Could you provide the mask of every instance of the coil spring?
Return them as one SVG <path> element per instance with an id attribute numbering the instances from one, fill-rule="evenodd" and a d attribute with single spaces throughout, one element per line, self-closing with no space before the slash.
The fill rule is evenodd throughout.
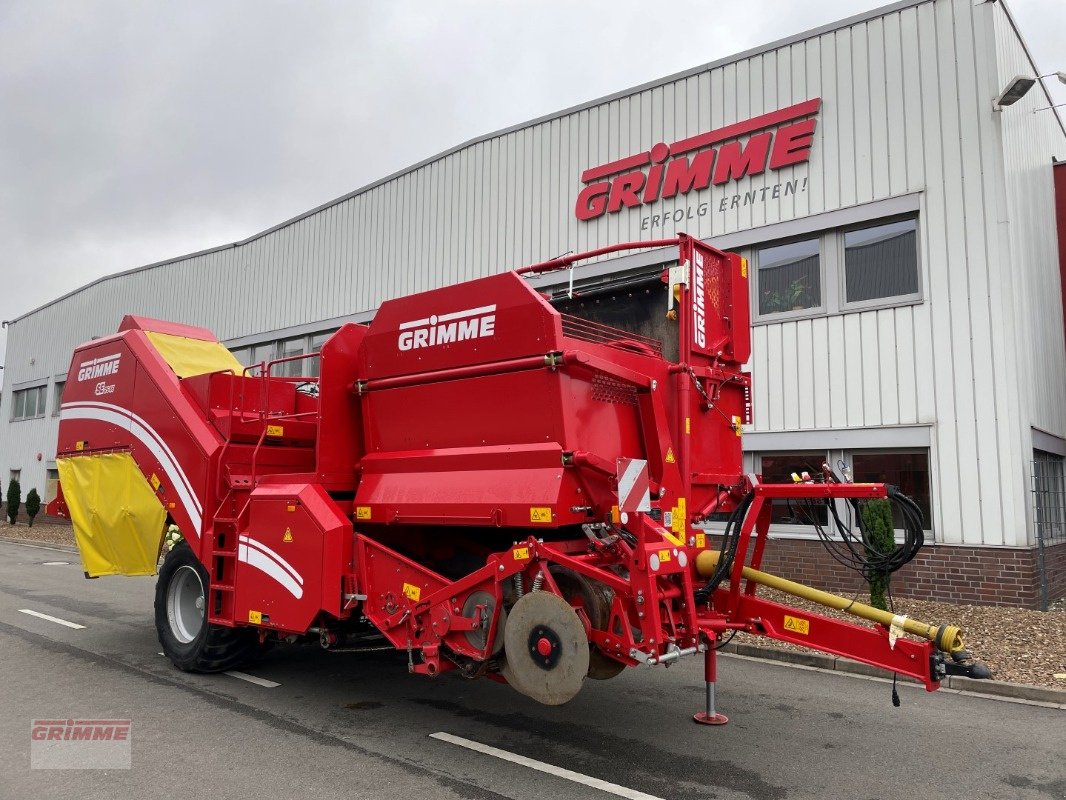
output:
<path id="1" fill-rule="evenodd" d="M 543 581 L 543 572 L 539 569 L 533 581 L 531 589 L 532 593 L 538 592 L 541 588 Z"/>
<path id="2" fill-rule="evenodd" d="M 521 599 L 524 594 L 523 578 L 522 573 L 519 572 L 514 575 L 515 592 L 518 599 Z"/>

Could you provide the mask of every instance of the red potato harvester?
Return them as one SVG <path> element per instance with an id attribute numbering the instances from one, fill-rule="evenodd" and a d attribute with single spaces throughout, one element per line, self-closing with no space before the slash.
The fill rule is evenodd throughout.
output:
<path id="1" fill-rule="evenodd" d="M 382 642 L 407 653 L 410 671 L 432 676 L 451 670 L 503 680 L 540 703 L 561 705 L 577 694 L 586 678 L 610 679 L 627 666 L 664 665 L 700 652 L 705 658 L 709 702 L 697 721 L 723 722 L 712 705 L 716 647 L 738 630 L 862 661 L 918 680 L 933 691 L 948 671 L 979 675 L 985 668 L 966 655 L 958 628 L 920 623 L 759 572 L 774 498 L 788 498 L 799 507 L 828 506 L 839 535 L 824 538 L 835 554 L 862 570 L 892 571 L 907 562 L 921 545 L 922 518 L 915 504 L 884 484 L 850 483 L 829 467 L 788 485 L 766 484 L 742 471 L 741 430 L 750 417 L 748 275 L 745 260 L 682 234 L 675 239 L 618 245 L 385 302 L 369 325 L 346 324 L 322 346 L 317 377 L 291 377 L 315 356 L 298 356 L 243 368 L 208 330 L 127 315 L 116 334 L 84 344 L 74 354 L 62 406 L 57 459 L 62 489 L 49 511 L 71 517 L 87 575 L 154 575 L 165 529 L 182 534 L 158 571 L 155 620 L 165 653 L 179 669 L 208 672 L 234 668 L 272 640 L 319 641 L 324 648 L 380 649 Z M 561 313 L 523 278 L 613 251 L 677 245 L 678 265 L 663 272 L 670 318 L 676 320 L 678 361 L 667 360 L 657 340 Z M 888 496 L 896 505 L 908 533 L 893 553 L 876 553 L 849 524 L 864 501 Z M 758 597 L 760 583 L 853 613 L 874 625 L 841 622 Z"/>

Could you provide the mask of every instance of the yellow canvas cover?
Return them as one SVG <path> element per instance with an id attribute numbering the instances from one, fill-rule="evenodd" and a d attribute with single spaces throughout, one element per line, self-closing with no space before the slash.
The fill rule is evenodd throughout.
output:
<path id="1" fill-rule="evenodd" d="M 239 376 L 244 368 L 226 347 L 220 343 L 145 330 L 147 337 L 180 379 L 225 370 L 232 370 Z"/>
<path id="2" fill-rule="evenodd" d="M 107 453 L 58 458 L 57 463 L 64 498 L 73 523 L 75 539 L 81 555 L 85 572 L 92 577 L 107 575 L 155 575 L 162 539 L 166 512 L 130 453 Z"/>

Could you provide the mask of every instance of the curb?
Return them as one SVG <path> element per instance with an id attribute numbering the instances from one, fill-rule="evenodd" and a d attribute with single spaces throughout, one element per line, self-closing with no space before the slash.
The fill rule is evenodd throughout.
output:
<path id="1" fill-rule="evenodd" d="M 43 549 L 47 549 L 70 553 L 78 553 L 77 548 L 73 546 L 43 542 L 36 540 L 32 540 L 22 539 L 5 536 L 0 536 L 0 542 L 3 542 L 27 546 Z"/>
<path id="2" fill-rule="evenodd" d="M 802 652 L 766 647 L 743 643 L 728 643 L 720 651 L 747 657 L 871 677 L 885 678 L 888 673 L 881 669 L 845 658 L 815 653 Z M 1031 701 L 1066 706 L 1066 690 L 990 679 L 974 679 L 962 676 L 948 676 L 941 684 L 942 688 L 1017 700 Z M 898 681 L 919 685 L 923 685 L 911 677 L 899 676 Z"/>

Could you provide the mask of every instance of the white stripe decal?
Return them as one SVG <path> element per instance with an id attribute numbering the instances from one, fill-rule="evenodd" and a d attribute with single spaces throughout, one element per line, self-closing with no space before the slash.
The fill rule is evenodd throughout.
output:
<path id="1" fill-rule="evenodd" d="M 146 421 L 130 410 L 116 405 L 93 401 L 80 401 L 61 406 L 61 410 L 68 407 L 75 408 L 95 408 L 115 412 L 127 418 L 139 426 L 156 442 L 158 446 L 166 455 L 170 463 L 173 464 L 190 495 L 198 511 L 203 511 L 198 497 L 172 450 L 166 442 Z"/>
<path id="2" fill-rule="evenodd" d="M 177 492 L 180 500 L 194 527 L 198 537 L 201 533 L 202 515 L 198 498 L 190 489 L 188 480 L 172 453 L 163 445 L 155 432 L 128 413 L 117 413 L 124 410 L 114 407 L 86 407 L 88 404 L 70 404 L 61 406 L 61 420 L 84 419 L 100 421 L 114 425 L 127 431 L 141 442 L 153 455 Z"/>
<path id="3" fill-rule="evenodd" d="M 444 322 L 492 313 L 496 310 L 496 304 L 489 305 L 441 315 L 437 318 L 439 322 Z"/>
<path id="4" fill-rule="evenodd" d="M 284 569 L 302 586 L 304 582 L 302 576 L 294 567 L 275 551 L 257 540 L 252 539 L 250 536 L 243 534 L 238 538 L 242 544 L 246 544 L 253 548 L 260 550 L 262 553 L 273 560 Z"/>
<path id="5" fill-rule="evenodd" d="M 303 588 L 278 564 L 262 552 L 242 542 L 238 549 L 238 560 L 262 571 L 280 584 L 297 599 L 302 598 Z"/>
<path id="6" fill-rule="evenodd" d="M 623 474 L 618 480 L 618 494 L 621 506 L 628 506 L 627 501 L 641 472 L 642 469 L 646 462 L 638 459 L 632 459 L 627 465 Z"/>

